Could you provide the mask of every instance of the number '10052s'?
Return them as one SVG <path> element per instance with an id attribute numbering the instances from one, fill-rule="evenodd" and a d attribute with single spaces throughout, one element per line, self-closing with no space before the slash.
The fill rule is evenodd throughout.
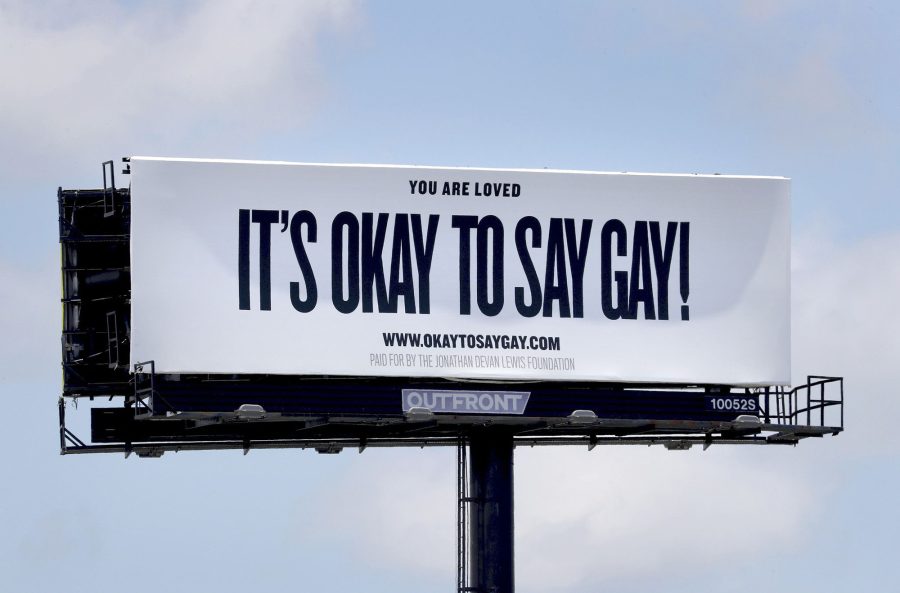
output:
<path id="1" fill-rule="evenodd" d="M 757 411 L 758 408 L 757 401 L 753 399 L 735 398 L 711 398 L 711 406 L 713 410 L 722 411 Z"/>

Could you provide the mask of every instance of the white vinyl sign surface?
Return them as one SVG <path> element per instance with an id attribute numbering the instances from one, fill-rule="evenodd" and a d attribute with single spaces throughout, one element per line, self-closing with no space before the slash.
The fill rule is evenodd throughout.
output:
<path id="1" fill-rule="evenodd" d="M 790 372 L 790 231 L 789 180 L 782 178 L 277 163 L 133 157 L 131 164 L 132 362 L 155 361 L 157 373 L 198 373 L 446 377 L 450 378 L 754 385 L 788 384 Z"/>

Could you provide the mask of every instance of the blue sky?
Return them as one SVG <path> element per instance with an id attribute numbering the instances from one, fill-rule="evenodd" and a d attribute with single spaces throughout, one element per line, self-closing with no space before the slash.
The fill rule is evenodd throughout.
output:
<path id="1" fill-rule="evenodd" d="M 370 450 L 331 456 L 295 451 L 168 454 L 156 461 L 110 456 L 58 457 L 55 402 L 60 389 L 56 187 L 96 187 L 102 161 L 131 154 L 340 162 L 782 175 L 793 178 L 793 361 L 795 378 L 812 372 L 847 377 L 847 433 L 794 448 L 715 448 L 678 453 L 655 449 L 517 450 L 517 571 L 519 591 L 756 591 L 759 587 L 818 592 L 900 588 L 894 549 L 900 491 L 900 447 L 893 423 L 900 410 L 891 388 L 900 351 L 896 305 L 900 284 L 900 214 L 896 168 L 900 160 L 900 10 L 896 3 L 827 1 L 454 3 L 278 2 L 23 2 L 0 0 L 0 202 L 5 223 L 0 239 L 0 326 L 8 338 L 0 347 L 0 396 L 6 413 L 0 462 L 0 590 L 136 591 L 183 590 L 451 591 L 454 586 L 455 452 Z"/>

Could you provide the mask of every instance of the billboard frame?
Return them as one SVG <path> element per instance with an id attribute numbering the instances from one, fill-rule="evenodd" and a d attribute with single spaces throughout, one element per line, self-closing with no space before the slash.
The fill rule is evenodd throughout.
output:
<path id="1" fill-rule="evenodd" d="M 843 431 L 843 379 L 809 376 L 805 384 L 792 389 L 776 386 L 735 388 L 727 385 L 641 384 L 599 382 L 458 380 L 420 377 L 347 377 L 260 375 L 157 375 L 154 362 L 130 364 L 130 255 L 131 189 L 115 187 L 114 161 L 103 162 L 103 189 L 58 191 L 59 223 L 63 280 L 63 388 L 60 409 L 60 451 L 67 454 L 94 451 L 154 451 L 223 448 L 263 448 L 289 446 L 318 449 L 377 446 L 421 446 L 424 441 L 448 447 L 480 426 L 508 426 L 522 444 L 585 444 L 590 447 L 615 442 L 680 446 L 715 442 L 781 444 Z M 403 389 L 488 392 L 502 388 L 529 393 L 528 413 L 519 416 L 489 413 L 448 414 L 426 410 L 425 422 L 419 422 L 399 406 Z M 96 408 L 92 438 L 98 445 L 87 445 L 65 426 L 65 399 L 97 396 L 122 397 L 122 408 Z M 122 174 L 131 174 L 130 159 L 124 157 Z M 737 409 L 740 402 L 753 404 L 752 409 Z"/>

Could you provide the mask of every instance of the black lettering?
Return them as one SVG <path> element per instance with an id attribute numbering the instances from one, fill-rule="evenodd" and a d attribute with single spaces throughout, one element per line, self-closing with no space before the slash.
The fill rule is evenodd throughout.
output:
<path id="1" fill-rule="evenodd" d="M 619 219 L 609 219 L 601 230 L 601 303 L 604 314 L 608 319 L 615 320 L 622 318 L 628 311 L 628 300 L 627 273 L 623 271 L 612 272 L 612 244 L 613 234 L 616 238 L 616 255 L 620 257 L 627 255 L 627 231 L 625 225 Z M 612 288 L 613 279 L 616 284 L 616 296 L 615 305 L 613 301 Z"/>
<path id="2" fill-rule="evenodd" d="M 558 300 L 560 317 L 565 318 L 571 317 L 565 257 L 565 246 L 563 232 L 563 223 L 561 218 L 551 218 L 547 244 L 546 267 L 544 290 L 543 317 L 552 317 L 553 300 Z M 554 275 L 557 281 L 554 283 Z"/>
<path id="3" fill-rule="evenodd" d="M 487 316 L 495 316 L 502 310 L 504 299 L 503 289 L 504 283 L 504 251 L 503 247 L 504 235 L 502 223 L 496 216 L 489 215 L 482 218 L 478 224 L 477 231 L 477 275 L 476 290 L 479 309 Z M 488 293 L 488 261 L 489 251 L 492 256 L 492 274 L 491 283 L 493 300 L 490 300 Z M 493 243 L 489 245 L 488 237 L 489 232 Z"/>
<path id="4" fill-rule="evenodd" d="M 357 219 L 352 213 L 345 211 L 336 216 L 332 225 L 332 301 L 336 309 L 341 313 L 348 314 L 352 312 L 358 307 L 360 298 L 359 289 L 359 223 Z M 343 254 L 343 237 L 345 228 L 347 235 L 347 287 L 348 297 L 344 299 L 343 292 L 344 261 Z"/>
<path id="5" fill-rule="evenodd" d="M 392 248 L 392 259 L 387 313 L 396 313 L 398 309 L 398 300 L 401 295 L 404 299 L 404 312 L 409 313 L 415 313 L 415 287 L 411 276 L 412 272 L 408 218 L 407 214 L 395 214 Z M 380 313 L 385 309 L 379 308 Z"/>
<path id="6" fill-rule="evenodd" d="M 588 247 L 593 221 L 589 219 L 582 220 L 580 246 L 576 242 L 574 219 L 566 218 L 565 223 L 568 256 L 572 273 L 572 294 L 573 316 L 577 318 L 583 318 L 583 281 Z"/>
<path id="7" fill-rule="evenodd" d="M 260 242 L 259 257 L 260 308 L 262 310 L 271 310 L 271 225 L 277 223 L 279 219 L 279 210 L 253 210 L 251 217 L 253 223 L 259 224 L 259 238 Z"/>
<path id="8" fill-rule="evenodd" d="M 239 310 L 250 310 L 250 248 L 249 244 L 250 240 L 250 211 L 247 209 L 239 209 L 238 263 L 239 295 Z"/>
<path id="9" fill-rule="evenodd" d="M 426 314 L 430 313 L 430 274 L 439 219 L 439 215 L 435 214 L 429 215 L 427 232 L 423 241 L 421 214 L 412 214 L 411 218 L 413 235 L 413 241 L 416 254 L 416 261 L 418 273 L 419 291 L 419 313 Z"/>
<path id="10" fill-rule="evenodd" d="M 526 234 L 530 229 L 532 238 L 530 247 L 537 248 L 541 247 L 541 227 L 539 222 L 535 217 L 527 216 L 518 221 L 515 232 L 515 242 L 519 257 L 528 283 L 531 296 L 531 304 L 526 306 L 524 296 L 524 287 L 515 287 L 515 302 L 518 312 L 525 317 L 534 317 L 542 310 L 542 293 L 540 281 L 533 263 L 528 251 L 528 246 L 526 240 Z"/>
<path id="11" fill-rule="evenodd" d="M 648 226 L 646 221 L 636 221 L 634 231 L 632 249 L 632 264 L 630 277 L 629 300 L 627 319 L 637 319 L 637 312 L 638 304 L 644 304 L 644 319 L 655 319 L 655 313 L 651 270 L 650 265 L 650 247 L 648 237 Z"/>
<path id="12" fill-rule="evenodd" d="M 689 306 L 687 302 L 690 290 L 689 285 L 689 257 L 690 235 L 690 222 L 680 222 L 680 229 L 680 293 L 683 303 L 681 310 L 682 320 L 688 321 L 690 319 L 689 314 Z"/>
<path id="13" fill-rule="evenodd" d="M 471 315 L 471 254 L 471 231 L 478 226 L 478 217 L 470 215 L 454 215 L 451 219 L 451 227 L 460 229 L 459 248 L 459 280 L 460 302 L 460 315 Z"/>
<path id="14" fill-rule="evenodd" d="M 300 282 L 290 282 L 290 296 L 293 307 L 299 312 L 304 313 L 312 311 L 317 303 L 317 286 L 312 267 L 304 246 L 301 231 L 303 225 L 307 226 L 307 240 L 311 243 L 317 242 L 317 225 L 315 217 L 310 211 L 304 210 L 296 212 L 291 219 L 290 231 L 293 248 L 305 285 L 306 299 L 300 299 Z"/>
<path id="15" fill-rule="evenodd" d="M 362 309 L 365 313 L 373 312 L 373 287 L 378 301 L 378 307 L 380 311 L 389 310 L 389 302 L 383 264 L 382 255 L 389 215 L 385 213 L 378 213 L 377 224 L 373 222 L 373 213 L 365 211 L 362 215 L 362 244 L 361 265 Z M 373 225 L 375 227 L 373 236 Z"/>
<path id="16" fill-rule="evenodd" d="M 668 286 L 676 233 L 677 233 L 677 222 L 668 222 L 666 226 L 666 233 L 663 247 L 660 234 L 660 223 L 652 220 L 649 224 L 650 235 L 657 281 L 657 304 L 658 320 L 668 320 Z"/>

